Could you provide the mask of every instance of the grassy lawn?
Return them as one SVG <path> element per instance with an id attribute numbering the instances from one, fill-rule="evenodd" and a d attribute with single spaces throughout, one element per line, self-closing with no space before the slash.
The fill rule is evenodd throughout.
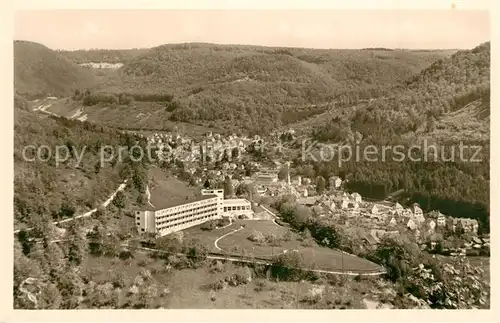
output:
<path id="1" fill-rule="evenodd" d="M 234 230 L 240 227 L 240 224 L 233 223 L 229 226 L 225 228 L 220 228 L 209 231 L 201 229 L 203 225 L 197 225 L 182 231 L 184 235 L 184 239 L 190 239 L 195 240 L 199 243 L 206 247 L 209 252 L 220 252 L 220 250 L 216 249 L 214 245 L 215 240 L 221 236 Z"/>
<path id="2" fill-rule="evenodd" d="M 293 252 L 294 249 L 300 253 L 308 266 L 313 266 L 318 269 L 329 270 L 336 270 L 341 271 L 343 269 L 347 271 L 369 271 L 381 269 L 381 267 L 365 259 L 347 254 L 343 254 L 339 251 L 324 247 L 314 244 L 310 246 L 302 246 L 295 233 L 291 232 L 291 239 L 288 241 L 280 241 L 277 246 L 273 246 L 266 243 L 260 243 L 254 242 L 248 239 L 254 231 L 258 231 L 265 235 L 270 234 L 274 234 L 278 237 L 283 236 L 289 229 L 278 226 L 271 221 L 241 221 L 234 224 L 239 228 L 239 223 L 244 223 L 246 228 L 227 236 L 218 241 L 218 246 L 227 252 L 259 257 L 271 257 L 284 251 Z"/>
<path id="3" fill-rule="evenodd" d="M 272 246 L 265 243 L 260 244 L 249 240 L 248 237 L 255 231 L 261 232 L 265 236 L 269 234 L 273 234 L 278 237 L 283 236 L 289 229 L 278 226 L 271 221 L 262 220 L 252 221 L 241 221 L 236 223 L 237 228 L 241 224 L 245 225 L 245 228 L 239 231 L 229 235 L 219 240 L 218 244 L 220 248 L 231 253 L 252 255 L 259 257 L 271 257 L 274 255 L 282 253 L 286 249 L 296 249 L 300 246 L 300 242 L 295 239 L 286 242 L 282 241 L 276 246 Z"/>

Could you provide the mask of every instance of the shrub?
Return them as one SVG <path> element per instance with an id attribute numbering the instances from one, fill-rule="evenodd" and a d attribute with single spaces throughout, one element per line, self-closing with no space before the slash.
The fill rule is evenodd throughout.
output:
<path id="1" fill-rule="evenodd" d="M 166 111 L 171 112 L 175 111 L 176 109 L 180 108 L 180 104 L 179 103 L 175 101 L 170 101 L 172 102 L 167 102 L 165 103 Z"/>
<path id="2" fill-rule="evenodd" d="M 125 285 L 125 277 L 122 271 L 116 271 L 113 276 L 112 283 L 114 288 L 123 288 Z"/>
<path id="3" fill-rule="evenodd" d="M 280 246 L 281 240 L 281 238 L 277 236 L 273 233 L 270 233 L 265 236 L 265 240 L 269 245 L 274 246 Z"/>
<path id="4" fill-rule="evenodd" d="M 180 270 L 188 268 L 192 265 L 189 259 L 184 255 L 170 255 L 168 258 L 167 263 L 173 267 L 174 268 Z"/>
<path id="5" fill-rule="evenodd" d="M 98 93 L 94 94 L 89 94 L 83 97 L 83 105 L 87 106 L 91 106 L 101 104 L 118 104 L 119 102 L 118 98 L 115 95 L 107 93 Z"/>
<path id="6" fill-rule="evenodd" d="M 304 265 L 303 259 L 299 253 L 293 252 L 282 254 L 275 256 L 272 262 L 271 269 L 271 273 L 273 277 L 283 280 L 288 280 L 295 281 L 300 279 L 305 276 L 301 269 Z"/>
<path id="7" fill-rule="evenodd" d="M 249 235 L 248 239 L 253 242 L 263 243 L 266 241 L 266 237 L 264 236 L 262 232 L 254 230 L 250 236 Z"/>
<path id="8" fill-rule="evenodd" d="M 134 99 L 131 95 L 123 94 L 125 93 L 120 93 L 118 97 L 118 103 L 121 105 L 131 105 L 129 104 L 133 103 Z"/>

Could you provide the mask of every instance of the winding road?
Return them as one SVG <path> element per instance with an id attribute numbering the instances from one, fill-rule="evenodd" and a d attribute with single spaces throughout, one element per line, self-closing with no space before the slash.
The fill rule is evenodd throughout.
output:
<path id="1" fill-rule="evenodd" d="M 124 190 L 127 184 L 127 180 L 125 180 L 109 197 L 105 202 L 104 202 L 99 206 L 107 207 L 113 200 L 118 192 Z M 59 221 L 52 222 L 52 224 L 57 225 L 57 224 L 69 222 L 79 218 L 88 217 L 90 216 L 97 211 L 97 208 L 94 208 L 94 209 L 83 214 Z M 14 230 L 14 234 L 20 233 L 21 229 L 16 229 L 18 230 Z M 33 228 L 26 228 L 22 230 L 28 231 L 32 229 Z"/>
<path id="2" fill-rule="evenodd" d="M 273 217 L 272 222 L 276 225 L 282 227 L 286 227 L 276 222 L 276 220 L 277 216 L 271 211 L 263 205 L 260 205 L 260 207 L 261 207 L 268 213 Z"/>
<path id="3" fill-rule="evenodd" d="M 223 250 L 217 245 L 218 241 L 229 235 L 237 232 L 243 229 L 243 227 L 239 227 L 241 228 L 236 229 L 221 236 L 214 241 L 214 244 L 215 248 L 221 251 Z"/>

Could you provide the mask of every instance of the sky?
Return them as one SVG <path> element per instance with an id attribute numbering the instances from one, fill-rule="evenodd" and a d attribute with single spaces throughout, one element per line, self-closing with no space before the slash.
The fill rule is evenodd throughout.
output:
<path id="1" fill-rule="evenodd" d="M 14 39 L 34 41 L 53 49 L 86 49 L 95 48 L 118 49 L 151 47 L 169 43 L 202 42 L 225 44 L 241 44 L 271 46 L 320 48 L 355 48 L 378 47 L 418 49 L 468 49 L 490 40 L 489 15 L 487 11 L 451 10 L 279 10 L 96 10 L 68 10 L 16 11 L 14 23 Z"/>

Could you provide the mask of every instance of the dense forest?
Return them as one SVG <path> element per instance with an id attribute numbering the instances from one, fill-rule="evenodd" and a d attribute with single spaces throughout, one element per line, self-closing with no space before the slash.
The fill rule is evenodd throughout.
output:
<path id="1" fill-rule="evenodd" d="M 91 49 L 87 50 L 71 50 L 73 51 L 61 50 L 57 52 L 68 58 L 77 64 L 88 63 L 124 63 L 138 56 L 146 53 L 150 49 L 125 49 L 121 50 L 101 49 Z"/>
<path id="2" fill-rule="evenodd" d="M 347 139 L 352 132 L 358 132 L 374 141 L 381 143 L 391 142 L 405 134 L 410 133 L 417 135 L 421 132 L 433 132 L 437 123 L 448 114 L 462 108 L 473 101 L 480 101 L 485 108 L 489 117 L 490 79 L 490 43 L 485 43 L 471 50 L 460 51 L 447 58 L 440 59 L 408 81 L 406 85 L 401 85 L 392 89 L 390 94 L 367 102 L 363 102 L 349 111 L 342 111 L 343 115 L 336 115 L 332 118 L 326 118 L 312 130 L 312 137 L 320 141 L 339 142 Z M 359 102 L 358 97 L 354 94 L 344 99 L 353 102 Z"/>

